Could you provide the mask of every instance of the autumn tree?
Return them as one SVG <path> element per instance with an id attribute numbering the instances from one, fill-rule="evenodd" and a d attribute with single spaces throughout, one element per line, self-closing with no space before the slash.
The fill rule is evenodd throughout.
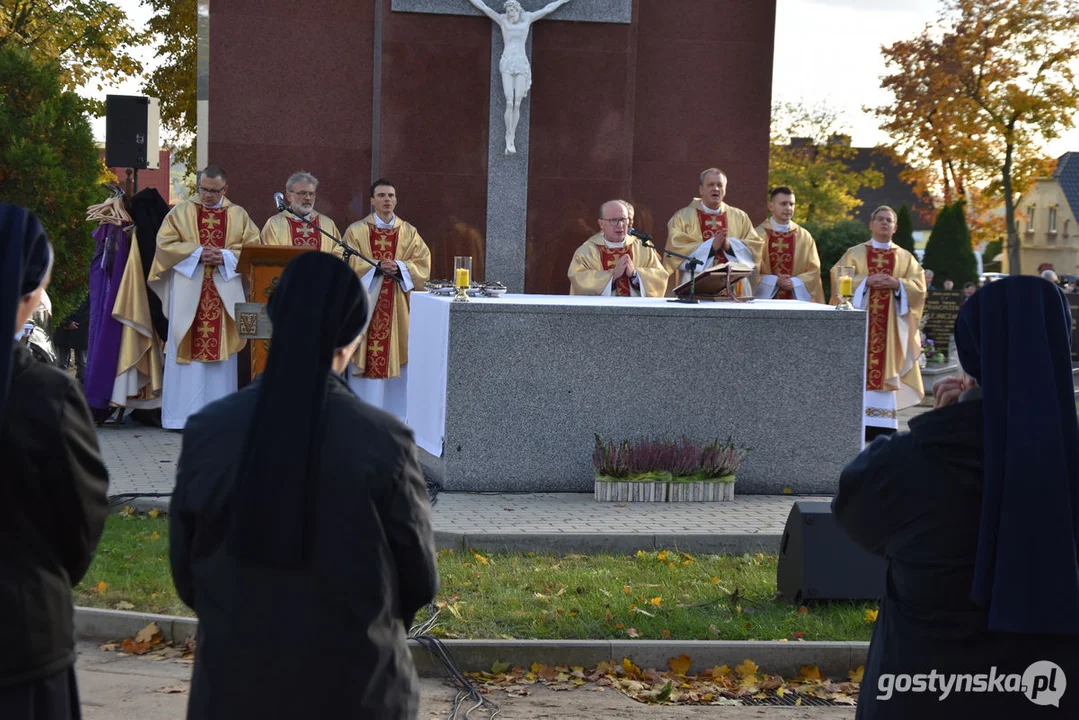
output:
<path id="1" fill-rule="evenodd" d="M 114 3 L 104 0 L 0 0 L 0 49 L 19 48 L 27 50 L 36 63 L 57 62 L 62 87 L 69 90 L 86 85 L 92 78 L 99 89 L 142 71 L 141 64 L 129 53 L 132 48 L 143 43 L 143 36 L 131 26 L 124 11 Z"/>
<path id="2" fill-rule="evenodd" d="M 53 244 L 56 255 L 49 291 L 55 316 L 64 318 L 87 293 L 87 277 L 94 246 L 85 218 L 87 206 L 102 199 L 98 183 L 104 168 L 94 142 L 84 100 L 72 91 L 62 89 L 58 62 L 37 63 L 26 49 L 10 45 L 0 48 L 0 136 L 6 140 L 0 143 L 0 196 L 4 201 L 28 207 L 40 218 Z"/>
<path id="3" fill-rule="evenodd" d="M 864 187 L 877 188 L 883 183 L 883 175 L 873 168 L 860 172 L 851 171 L 849 164 L 858 151 L 845 142 L 835 111 L 823 106 L 809 107 L 795 103 L 778 103 L 773 106 L 769 168 L 769 183 L 771 187 L 786 185 L 793 189 L 796 197 L 798 222 L 831 225 L 848 218 L 862 204 L 856 194 Z"/>
<path id="4" fill-rule="evenodd" d="M 1004 201 L 1009 268 L 1012 273 L 1020 272 L 1018 240 L 1015 233 L 1015 204 L 1019 195 L 1047 165 L 1042 146 L 1073 125 L 1079 94 L 1071 64 L 1079 57 L 1079 17 L 1074 0 L 949 0 L 936 26 L 929 26 L 917 37 L 882 49 L 892 73 L 883 79 L 881 86 L 892 92 L 896 102 L 876 111 L 908 162 L 939 165 L 939 179 L 947 199 L 953 186 L 960 197 L 965 196 L 965 187 L 975 182 Z"/>
<path id="5" fill-rule="evenodd" d="M 186 165 L 189 173 L 196 167 L 195 140 L 197 125 L 197 51 L 198 43 L 197 20 L 197 0 L 141 0 L 141 4 L 152 9 L 155 13 L 148 23 L 148 30 L 154 36 L 159 64 L 149 75 L 143 87 L 147 95 L 160 98 L 161 124 L 177 138 L 173 144 L 173 161 Z"/>

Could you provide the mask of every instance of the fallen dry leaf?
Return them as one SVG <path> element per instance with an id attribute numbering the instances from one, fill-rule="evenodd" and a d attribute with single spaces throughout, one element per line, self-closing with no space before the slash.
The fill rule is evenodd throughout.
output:
<path id="1" fill-rule="evenodd" d="M 860 666 L 855 670 L 847 672 L 852 683 L 861 683 L 863 679 L 864 670 L 864 666 Z"/>
<path id="2" fill-rule="evenodd" d="M 113 608 L 117 610 L 131 610 L 135 608 L 135 606 L 129 602 L 125 601 L 121 601 L 115 604 L 114 604 Z"/>
<path id="3" fill-rule="evenodd" d="M 166 694 L 184 693 L 187 692 L 187 687 L 183 685 L 176 685 L 159 688 L 155 692 Z"/>
<path id="4" fill-rule="evenodd" d="M 108 584 L 104 581 L 99 581 L 95 587 L 95 591 L 100 594 L 106 592 L 108 588 Z"/>
<path id="5" fill-rule="evenodd" d="M 641 633 L 634 628 L 630 627 L 626 631 L 627 636 L 631 638 L 636 639 L 641 637 Z"/>
<path id="6" fill-rule="evenodd" d="M 867 623 L 872 624 L 876 622 L 878 615 L 879 611 L 875 609 L 866 609 L 863 620 Z"/>
<path id="7" fill-rule="evenodd" d="M 159 642 L 161 638 L 159 627 L 156 622 L 151 622 L 139 631 L 135 636 L 135 643 L 151 643 L 155 641 L 155 637 Z"/>
<path id="8" fill-rule="evenodd" d="M 687 675 L 692 663 L 691 659 L 687 654 L 682 654 L 676 658 L 668 658 L 668 668 L 677 675 L 682 676 Z"/>
<path id="9" fill-rule="evenodd" d="M 161 511 L 157 508 L 153 508 L 147 513 L 150 518 L 155 519 L 161 515 Z"/>

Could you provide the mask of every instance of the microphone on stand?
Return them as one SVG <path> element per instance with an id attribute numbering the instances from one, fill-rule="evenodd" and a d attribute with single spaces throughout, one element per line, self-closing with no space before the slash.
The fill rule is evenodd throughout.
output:
<path id="1" fill-rule="evenodd" d="M 641 240 L 643 244 L 649 243 L 652 239 L 650 235 L 641 232 L 632 227 L 628 229 L 628 234 L 637 238 Z"/>
<path id="2" fill-rule="evenodd" d="M 286 210 L 286 207 L 283 194 L 279 192 L 275 192 L 273 196 L 275 206 L 278 211 L 282 211 Z"/>

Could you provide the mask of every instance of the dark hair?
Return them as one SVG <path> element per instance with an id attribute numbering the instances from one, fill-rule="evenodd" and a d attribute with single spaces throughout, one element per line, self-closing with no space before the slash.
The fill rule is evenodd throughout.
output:
<path id="1" fill-rule="evenodd" d="M 769 195 L 769 199 L 774 199 L 775 196 L 779 194 L 788 194 L 794 197 L 794 192 L 789 186 L 781 185 L 782 186 L 777 186 L 770 190 Z"/>
<path id="2" fill-rule="evenodd" d="M 380 178 L 371 184 L 369 197 L 374 199 L 376 188 L 380 186 L 388 186 L 392 188 L 396 189 L 394 183 L 388 179 L 384 178 Z"/>
<path id="3" fill-rule="evenodd" d="M 220 179 L 227 183 L 227 175 L 225 171 L 221 166 L 215 165 L 208 165 L 202 171 L 201 176 L 216 179 Z"/>
<path id="4" fill-rule="evenodd" d="M 964 289 L 969 288 L 976 288 L 976 284 L 971 281 L 965 282 Z"/>

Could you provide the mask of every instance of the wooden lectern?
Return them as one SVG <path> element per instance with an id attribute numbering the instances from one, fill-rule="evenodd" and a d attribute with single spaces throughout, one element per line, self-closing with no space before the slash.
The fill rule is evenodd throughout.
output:
<path id="1" fill-rule="evenodd" d="M 243 246 L 237 267 L 237 273 L 242 277 L 248 302 L 237 306 L 235 315 L 239 335 L 249 341 L 239 360 L 238 383 L 241 388 L 264 369 L 269 349 L 271 327 L 265 310 L 266 304 L 276 287 L 280 275 L 291 260 L 299 254 L 311 251 L 316 248 L 272 245 L 251 244 Z M 244 354 L 249 358 L 249 362 L 244 361 Z"/>

